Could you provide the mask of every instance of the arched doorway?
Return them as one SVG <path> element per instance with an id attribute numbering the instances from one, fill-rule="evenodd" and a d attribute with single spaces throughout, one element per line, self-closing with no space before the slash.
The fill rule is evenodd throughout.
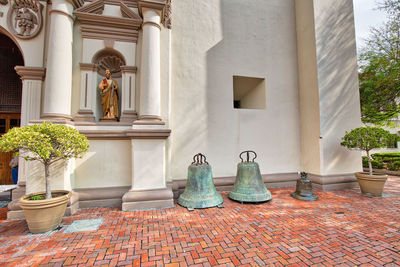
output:
<path id="1" fill-rule="evenodd" d="M 0 136 L 7 132 L 11 128 L 20 126 L 22 91 L 22 82 L 18 75 L 14 69 L 15 66 L 23 66 L 24 62 L 23 57 L 18 47 L 9 37 L 4 34 L 0 33 L 0 110 Z M 0 152 L 0 184 L 12 184 L 13 182 L 11 178 L 11 168 L 9 164 L 13 153 L 6 153 Z"/>

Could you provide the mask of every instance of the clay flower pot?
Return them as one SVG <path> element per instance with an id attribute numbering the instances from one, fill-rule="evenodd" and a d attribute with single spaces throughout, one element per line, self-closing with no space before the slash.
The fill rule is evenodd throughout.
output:
<path id="1" fill-rule="evenodd" d="M 30 232 L 35 233 L 41 233 L 49 231 L 57 227 L 60 223 L 65 213 L 66 208 L 69 200 L 71 196 L 71 192 L 63 190 L 52 190 L 52 199 L 34 200 L 30 200 L 31 197 L 37 195 L 45 195 L 45 192 L 41 192 L 27 195 L 23 196 L 19 201 L 19 205 L 23 210 Z"/>
<path id="2" fill-rule="evenodd" d="M 360 186 L 360 187 L 362 194 L 369 196 L 381 197 L 383 193 L 384 185 L 388 177 L 389 176 L 385 174 L 381 174 L 369 175 L 369 173 L 363 172 L 356 172 L 355 175 Z"/>

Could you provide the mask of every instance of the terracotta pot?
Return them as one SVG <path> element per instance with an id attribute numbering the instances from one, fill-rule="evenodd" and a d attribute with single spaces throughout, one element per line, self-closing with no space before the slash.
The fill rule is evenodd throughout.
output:
<path id="1" fill-rule="evenodd" d="M 383 174 L 369 175 L 369 173 L 363 172 L 356 172 L 355 175 L 360 186 L 361 191 L 363 195 L 381 197 L 383 192 L 384 186 L 385 183 L 389 175 Z"/>
<path id="2" fill-rule="evenodd" d="M 69 200 L 71 196 L 71 192 L 63 190 L 55 190 L 51 192 L 53 197 L 51 199 L 37 200 L 29 200 L 32 196 L 36 195 L 45 194 L 45 192 L 41 192 L 27 195 L 23 196 L 19 201 L 19 205 L 23 210 L 30 232 L 35 233 L 41 233 L 49 231 L 57 227 L 60 223 L 65 213 L 66 208 Z"/>

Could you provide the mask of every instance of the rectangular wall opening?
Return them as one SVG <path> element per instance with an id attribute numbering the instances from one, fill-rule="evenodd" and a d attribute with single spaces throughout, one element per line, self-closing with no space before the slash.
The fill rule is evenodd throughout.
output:
<path id="1" fill-rule="evenodd" d="M 233 107 L 236 109 L 266 109 L 266 86 L 264 78 L 258 78 L 239 76 L 233 76 L 233 86 L 234 96 Z"/>

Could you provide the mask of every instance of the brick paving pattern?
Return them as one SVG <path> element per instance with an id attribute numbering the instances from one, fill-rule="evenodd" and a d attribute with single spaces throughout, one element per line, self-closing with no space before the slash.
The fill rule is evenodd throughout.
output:
<path id="1" fill-rule="evenodd" d="M 388 197 L 380 198 L 371 198 L 360 195 L 357 190 L 327 192 L 315 191 L 320 200 L 315 202 L 308 202 L 296 200 L 288 196 L 295 188 L 270 189 L 274 199 L 270 202 L 257 205 L 242 205 L 227 199 L 227 193 L 223 193 L 225 209 L 213 208 L 189 212 L 178 205 L 171 209 L 129 212 L 123 212 L 116 208 L 95 208 L 81 210 L 73 216 L 63 219 L 64 226 L 61 230 L 35 235 L 29 233 L 25 221 L 0 221 L 0 266 L 88 266 L 92 265 L 111 266 L 209 266 L 217 265 L 232 266 L 244 265 L 255 266 L 400 266 L 400 178 L 391 177 L 385 188 Z M 75 220 L 104 217 L 104 222 L 97 231 L 64 233 L 65 227 Z"/>

